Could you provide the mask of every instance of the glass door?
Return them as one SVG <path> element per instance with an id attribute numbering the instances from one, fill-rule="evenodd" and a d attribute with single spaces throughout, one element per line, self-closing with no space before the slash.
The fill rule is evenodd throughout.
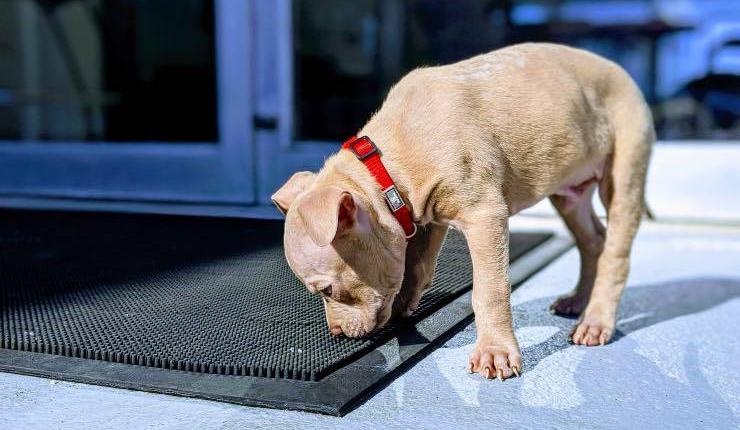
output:
<path id="1" fill-rule="evenodd" d="M 257 182 L 257 199 L 260 204 L 271 204 L 270 196 L 296 171 L 305 170 L 316 170 L 321 167 L 324 159 L 340 147 L 336 142 L 331 140 L 301 141 L 301 136 L 296 134 L 295 121 L 295 107 L 297 98 L 295 92 L 295 63 L 294 22 L 293 18 L 294 4 L 291 0 L 276 0 L 268 2 L 258 1 L 252 2 L 254 49 L 253 55 L 254 105 L 254 117 L 255 167 Z M 316 4 L 323 5 L 323 1 Z"/>
<path id="2" fill-rule="evenodd" d="M 402 1 L 357 0 L 350 2 L 339 0 L 278 0 L 269 2 L 253 2 L 255 20 L 255 116 L 256 167 L 258 182 L 258 200 L 269 204 L 271 195 L 294 171 L 319 169 L 326 157 L 339 149 L 341 141 L 359 130 L 382 101 L 389 87 L 401 71 L 399 60 L 402 37 L 396 37 L 402 26 L 401 15 L 404 9 Z M 386 58 L 382 64 L 377 60 Z"/>
<path id="3" fill-rule="evenodd" d="M 0 2 L 0 199 L 16 197 L 206 203 L 245 205 L 255 203 L 251 75 L 251 2 L 224 0 L 192 0 L 174 3 L 167 0 L 7 0 Z"/>
<path id="4" fill-rule="evenodd" d="M 381 104 L 391 86 L 409 71 L 418 66 L 450 63 L 491 49 L 504 43 L 501 32 L 506 26 L 505 1 L 500 5 L 482 1 L 457 2 L 386 0 L 277 0 L 254 2 L 255 60 L 256 165 L 259 202 L 269 203 L 269 196 L 296 170 L 317 170 L 328 155 L 338 150 L 341 141 L 359 130 Z"/>

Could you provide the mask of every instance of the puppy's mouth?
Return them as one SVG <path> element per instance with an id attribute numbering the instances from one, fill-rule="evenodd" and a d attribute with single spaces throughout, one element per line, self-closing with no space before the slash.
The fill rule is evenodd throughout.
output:
<path id="1" fill-rule="evenodd" d="M 373 327 L 366 327 L 362 322 L 358 321 L 350 321 L 346 326 L 342 326 L 342 334 L 347 337 L 352 338 L 361 338 L 366 336 L 376 329 Z"/>
<path id="2" fill-rule="evenodd" d="M 346 324 L 341 326 L 343 335 L 352 338 L 356 338 L 368 336 L 386 326 L 391 319 L 395 317 L 393 304 L 395 295 L 391 295 L 390 297 L 386 298 L 380 308 L 376 311 L 372 320 L 368 318 L 363 321 L 361 318 L 357 318 L 350 321 Z"/>

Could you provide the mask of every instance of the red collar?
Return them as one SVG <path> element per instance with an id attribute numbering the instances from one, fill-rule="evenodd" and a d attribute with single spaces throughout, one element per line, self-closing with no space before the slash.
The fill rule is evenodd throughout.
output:
<path id="1" fill-rule="evenodd" d="M 413 222 L 408 206 L 402 198 L 394 182 L 381 160 L 381 155 L 378 149 L 372 141 L 366 136 L 359 137 L 353 136 L 345 140 L 342 147 L 351 151 L 366 167 L 381 187 L 381 190 L 391 211 L 402 227 L 405 233 L 407 240 L 414 236 L 417 230 L 417 226 Z"/>

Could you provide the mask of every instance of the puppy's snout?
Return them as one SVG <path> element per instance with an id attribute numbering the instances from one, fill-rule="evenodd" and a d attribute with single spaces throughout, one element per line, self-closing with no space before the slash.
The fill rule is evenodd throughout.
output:
<path id="1" fill-rule="evenodd" d="M 372 331 L 372 327 L 366 327 L 362 322 L 353 320 L 343 325 L 336 324 L 329 324 L 329 330 L 332 335 L 336 336 L 343 335 L 350 338 L 356 338 L 364 336 Z"/>

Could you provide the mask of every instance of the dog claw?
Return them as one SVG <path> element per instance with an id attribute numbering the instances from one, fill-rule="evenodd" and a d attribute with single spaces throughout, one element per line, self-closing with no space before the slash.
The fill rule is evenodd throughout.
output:
<path id="1" fill-rule="evenodd" d="M 486 367 L 485 370 L 485 375 L 486 379 L 491 379 L 491 371 L 490 367 Z"/>
<path id="2" fill-rule="evenodd" d="M 467 372 L 470 374 L 474 373 L 473 372 L 473 364 L 472 362 L 470 363 L 469 364 L 467 368 Z"/>
<path id="3" fill-rule="evenodd" d="M 515 366 L 513 366 L 512 369 L 514 374 L 518 377 L 520 377 L 520 374 L 517 367 Z"/>
<path id="4" fill-rule="evenodd" d="M 497 369 L 497 379 L 498 377 L 499 381 L 503 381 L 503 376 L 502 371 L 501 369 Z"/>

